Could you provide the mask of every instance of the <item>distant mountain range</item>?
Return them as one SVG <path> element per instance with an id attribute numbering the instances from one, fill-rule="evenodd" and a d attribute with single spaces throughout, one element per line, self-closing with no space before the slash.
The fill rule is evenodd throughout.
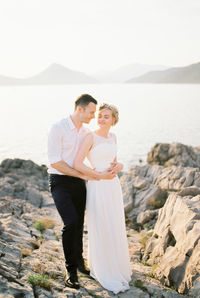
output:
<path id="1" fill-rule="evenodd" d="M 0 76 L 0 85 L 37 85 L 50 84 L 48 85 L 57 84 L 82 84 L 97 83 L 96 79 L 93 78 L 81 72 L 75 71 L 58 64 L 53 64 L 48 67 L 48 68 L 36 75 L 28 78 L 22 79 L 15 78 L 3 76 Z"/>
<path id="2" fill-rule="evenodd" d="M 168 83 L 173 84 L 173 83 L 178 84 L 199 84 L 200 82 L 200 62 L 198 63 L 192 64 L 188 66 L 182 67 L 170 68 L 166 70 L 160 71 L 152 71 L 145 74 L 141 76 L 128 80 L 127 83 L 156 83 L 160 83 L 164 84 Z"/>
<path id="3" fill-rule="evenodd" d="M 121 67 L 113 71 L 101 71 L 90 75 L 100 82 L 105 83 L 123 83 L 135 77 L 141 76 L 142 75 L 148 72 L 158 70 L 163 70 L 168 68 L 166 66 L 156 65 L 147 65 L 143 64 L 133 63 L 134 64 L 129 64 Z"/>
<path id="4" fill-rule="evenodd" d="M 59 84 L 75 84 L 120 83 L 180 83 L 192 83 L 196 84 L 200 83 L 200 62 L 198 63 L 183 67 L 170 68 L 165 66 L 155 65 L 133 64 L 123 66 L 113 71 L 98 72 L 97 74 L 88 75 L 82 72 L 72 70 L 66 67 L 59 64 L 53 64 L 51 65 L 43 71 L 34 76 L 27 78 L 22 79 L 5 76 L 0 76 L 0 85 L 42 85 L 46 84 L 50 85 Z"/>

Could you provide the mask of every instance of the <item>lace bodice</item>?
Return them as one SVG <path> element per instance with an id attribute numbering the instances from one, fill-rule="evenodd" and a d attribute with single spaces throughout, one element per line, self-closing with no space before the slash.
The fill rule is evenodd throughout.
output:
<path id="1" fill-rule="evenodd" d="M 93 132 L 93 145 L 88 155 L 88 159 L 93 168 L 94 168 L 99 171 L 102 171 L 109 167 L 110 167 L 110 163 L 113 162 L 115 157 L 116 157 L 117 151 L 117 147 L 114 134 L 109 134 L 111 135 L 107 138 L 102 137 Z"/>

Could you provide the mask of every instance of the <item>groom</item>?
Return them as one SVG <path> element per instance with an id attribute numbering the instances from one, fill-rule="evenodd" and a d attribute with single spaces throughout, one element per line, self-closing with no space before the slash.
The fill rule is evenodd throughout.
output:
<path id="1" fill-rule="evenodd" d="M 54 124 L 51 129 L 48 138 L 49 182 L 51 193 L 58 211 L 64 224 L 62 232 L 62 241 L 66 267 L 68 273 L 68 277 L 65 282 L 67 286 L 78 289 L 80 287 L 77 275 L 77 270 L 85 274 L 89 275 L 89 271 L 85 266 L 82 254 L 83 250 L 83 244 L 82 239 L 83 233 L 84 215 L 86 199 L 86 191 L 85 180 L 90 179 L 74 169 L 73 164 L 76 154 L 83 139 L 89 131 L 81 124 L 85 123 L 89 123 L 95 116 L 97 101 L 91 96 L 87 94 L 82 94 L 75 102 L 75 110 L 72 115 Z"/>

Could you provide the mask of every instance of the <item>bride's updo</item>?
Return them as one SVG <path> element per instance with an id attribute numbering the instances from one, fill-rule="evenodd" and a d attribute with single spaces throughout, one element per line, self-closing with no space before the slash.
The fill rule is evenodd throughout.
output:
<path id="1" fill-rule="evenodd" d="M 104 103 L 100 105 L 99 110 L 100 111 L 104 110 L 105 109 L 109 109 L 112 113 L 113 120 L 113 124 L 111 125 L 115 125 L 119 120 L 119 114 L 118 109 L 113 105 Z"/>

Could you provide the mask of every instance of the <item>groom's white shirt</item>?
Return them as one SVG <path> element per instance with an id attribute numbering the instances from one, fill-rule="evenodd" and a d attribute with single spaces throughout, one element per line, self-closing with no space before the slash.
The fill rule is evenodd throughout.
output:
<path id="1" fill-rule="evenodd" d="M 80 145 L 85 136 L 90 130 L 82 126 L 78 131 L 73 122 L 72 121 L 70 115 L 68 117 L 54 124 L 51 129 L 48 136 L 48 158 L 49 162 L 48 167 L 48 173 L 53 174 L 65 175 L 52 167 L 50 165 L 59 161 L 64 161 L 71 167 L 73 167 L 74 161 L 75 158 Z"/>

